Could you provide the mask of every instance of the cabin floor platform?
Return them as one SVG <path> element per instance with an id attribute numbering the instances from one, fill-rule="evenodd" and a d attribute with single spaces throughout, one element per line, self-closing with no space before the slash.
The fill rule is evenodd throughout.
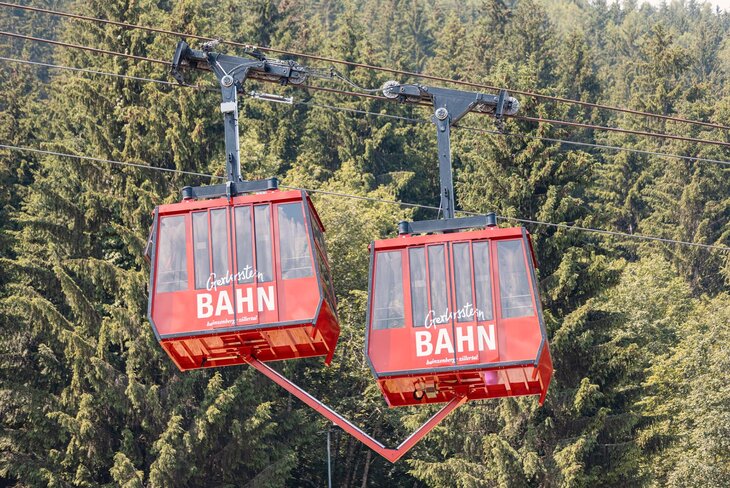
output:
<path id="1" fill-rule="evenodd" d="M 309 324 L 276 328 L 216 333 L 210 335 L 167 338 L 161 338 L 161 344 L 181 371 L 205 368 L 247 364 L 246 357 L 254 357 L 263 362 L 322 356 L 327 356 L 327 363 L 331 358 L 337 342 L 339 330 L 320 330 Z"/>

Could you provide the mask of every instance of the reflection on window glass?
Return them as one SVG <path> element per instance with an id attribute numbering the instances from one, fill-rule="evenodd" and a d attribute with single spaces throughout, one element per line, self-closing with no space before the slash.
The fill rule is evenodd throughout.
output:
<path id="1" fill-rule="evenodd" d="M 444 245 L 427 246 L 430 293 L 431 303 L 431 316 L 439 317 L 443 315 L 449 316 L 448 298 L 447 291 L 447 279 L 444 249 Z"/>
<path id="2" fill-rule="evenodd" d="M 315 216 L 313 211 L 310 211 L 310 220 L 312 225 L 314 238 L 321 251 L 325 254 L 327 253 L 326 244 L 323 233 L 319 226 L 317 219 Z"/>
<path id="3" fill-rule="evenodd" d="M 253 251 L 251 221 L 251 206 L 241 206 L 234 209 L 236 243 L 236 255 L 238 279 L 238 283 L 253 283 L 255 274 L 253 259 Z"/>
<path id="4" fill-rule="evenodd" d="M 425 251 L 423 247 L 411 248 L 409 251 L 410 283 L 413 327 L 421 327 L 425 326 L 426 318 L 428 311 L 428 301 L 426 277 Z"/>
<path id="5" fill-rule="evenodd" d="M 473 242 L 474 269 L 476 298 L 477 320 L 493 320 L 492 292 L 489 255 L 489 241 Z"/>
<path id="6" fill-rule="evenodd" d="M 404 307 L 402 277 L 402 260 L 400 251 L 376 253 L 374 294 L 372 316 L 373 329 L 399 328 L 404 326 Z"/>
<path id="7" fill-rule="evenodd" d="M 333 311 L 336 313 L 336 299 L 330 271 L 326 260 L 320 250 L 316 249 L 316 259 L 322 285 L 326 298 L 330 304 Z"/>
<path id="8" fill-rule="evenodd" d="M 192 214 L 193 234 L 194 261 L 195 281 L 195 289 L 206 289 L 211 272 L 210 267 L 208 231 L 208 214 L 205 210 L 204 212 L 197 212 Z"/>
<path id="9" fill-rule="evenodd" d="M 256 272 L 258 273 L 259 281 L 266 282 L 272 281 L 273 276 L 272 269 L 272 255 L 273 251 L 270 226 L 270 216 L 269 205 L 257 205 L 254 210 L 256 253 Z"/>
<path id="10" fill-rule="evenodd" d="M 286 279 L 307 277 L 312 276 L 312 267 L 308 232 L 305 226 L 304 217 L 301 203 L 278 204 L 279 243 L 282 278 Z"/>
<path id="11" fill-rule="evenodd" d="M 211 227 L 211 236 L 213 267 L 214 278 L 219 280 L 227 277 L 230 273 L 228 250 L 228 230 L 227 209 L 216 209 L 210 211 Z"/>
<path id="12" fill-rule="evenodd" d="M 469 247 L 469 243 L 458 243 L 453 245 L 453 252 L 456 300 L 456 318 L 458 322 L 468 322 L 477 320 L 477 313 L 474 308 L 474 304 L 472 298 L 472 288 L 471 263 Z"/>
<path id="13" fill-rule="evenodd" d="M 532 300 L 525 262 L 522 240 L 510 240 L 497 242 L 497 252 L 502 314 L 502 318 L 529 316 L 534 315 Z"/>
<path id="14" fill-rule="evenodd" d="M 185 216 L 161 217 L 159 242 L 157 260 L 157 275 L 156 292 L 169 292 L 187 289 L 187 262 L 186 255 Z"/>

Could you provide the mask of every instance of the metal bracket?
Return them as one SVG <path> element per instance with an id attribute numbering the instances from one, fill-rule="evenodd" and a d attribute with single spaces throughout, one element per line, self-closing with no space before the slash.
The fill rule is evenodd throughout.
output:
<path id="1" fill-rule="evenodd" d="M 223 184 L 194 187 L 187 186 L 182 189 L 182 196 L 183 200 L 197 199 L 195 200 L 225 197 L 232 198 L 232 197 L 248 193 L 261 192 L 278 189 L 278 178 L 270 178 L 265 180 L 245 181 L 239 181 L 237 182 L 229 181 Z"/>
<path id="2" fill-rule="evenodd" d="M 320 72 L 306 69 L 292 61 L 269 60 L 257 51 L 248 51 L 249 58 L 228 55 L 212 52 L 216 44 L 206 43 L 203 50 L 193 50 L 184 40 L 178 42 L 172 64 L 171 73 L 180 84 L 185 82 L 181 69 L 187 67 L 214 72 L 219 82 L 222 96 L 221 111 L 224 117 L 227 176 L 229 181 L 237 182 L 241 181 L 240 166 L 240 150 L 237 96 L 243 90 L 242 85 L 248 78 L 266 81 L 273 81 L 282 84 L 302 84 L 309 75 L 322 76 Z"/>
<path id="3" fill-rule="evenodd" d="M 496 216 L 493 212 L 488 214 L 461 218 L 453 218 L 432 220 L 412 222 L 402 221 L 398 224 L 398 229 L 399 235 L 438 233 L 443 233 L 472 228 L 479 228 L 492 227 L 496 226 Z"/>
<path id="4" fill-rule="evenodd" d="M 396 448 L 387 448 L 381 443 L 367 434 L 358 427 L 285 377 L 267 365 L 252 357 L 247 357 L 246 361 L 250 365 L 332 422 L 340 427 L 349 434 L 392 463 L 394 463 L 404 455 L 456 408 L 464 404 L 467 400 L 467 396 L 456 396 L 425 423 L 409 436 Z"/>
<path id="5" fill-rule="evenodd" d="M 517 100 L 509 96 L 505 90 L 500 90 L 497 95 L 490 95 L 482 93 L 426 86 L 418 84 L 399 84 L 395 82 L 386 82 L 382 87 L 383 95 L 387 98 L 394 99 L 404 103 L 417 103 L 430 102 L 434 108 L 432 120 L 436 127 L 438 147 L 438 153 L 440 184 L 440 208 L 443 212 L 444 219 L 453 219 L 455 215 L 455 201 L 453 185 L 452 162 L 450 143 L 450 136 L 451 128 L 469 112 L 493 113 L 499 124 L 503 116 L 516 113 L 519 107 Z"/>

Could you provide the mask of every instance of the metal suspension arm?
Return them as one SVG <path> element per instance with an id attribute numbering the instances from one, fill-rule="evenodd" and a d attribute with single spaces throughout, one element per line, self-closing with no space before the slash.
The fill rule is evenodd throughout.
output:
<path id="1" fill-rule="evenodd" d="M 248 78 L 282 84 L 300 85 L 309 77 L 332 78 L 336 76 L 334 69 L 322 70 L 302 66 L 294 62 L 267 58 L 261 53 L 253 49 L 246 49 L 248 57 L 234 56 L 211 52 L 217 42 L 204 43 L 203 50 L 194 50 L 184 41 L 179 41 L 172 63 L 172 75 L 181 83 L 185 83 L 180 69 L 184 67 L 213 71 L 218 78 L 224 98 L 221 107 L 225 120 L 227 162 L 229 181 L 237 182 L 240 177 L 238 130 L 237 92 L 242 91 L 242 83 Z M 469 112 L 492 113 L 499 122 L 504 115 L 513 115 L 519 110 L 519 102 L 502 89 L 496 95 L 415 84 L 403 84 L 390 80 L 382 86 L 383 97 L 403 103 L 432 105 L 434 109 L 433 121 L 437 130 L 441 207 L 444 219 L 453 219 L 455 215 L 455 200 L 453 187 L 450 140 L 451 128 Z M 277 101 L 286 101 L 281 97 Z"/>
<path id="2" fill-rule="evenodd" d="M 171 74 L 181 83 L 185 82 L 180 68 L 188 68 L 215 72 L 219 79 L 226 75 L 232 76 L 240 88 L 240 83 L 246 79 L 253 79 L 278 83 L 297 85 L 302 83 L 309 77 L 332 78 L 333 74 L 331 70 L 323 70 L 304 67 L 293 61 L 267 58 L 259 52 L 254 50 L 247 51 L 248 57 L 235 56 L 212 52 L 212 49 L 217 43 L 205 43 L 202 50 L 193 49 L 183 40 L 178 42 L 172 63 Z"/>
<path id="3" fill-rule="evenodd" d="M 203 50 L 194 50 L 184 41 L 179 41 L 173 58 L 171 72 L 178 82 L 185 83 L 180 68 L 186 67 L 214 72 L 220 85 L 222 96 L 221 111 L 224 116 L 226 163 L 228 181 L 235 184 L 241 180 L 240 161 L 237 93 L 242 90 L 242 84 L 247 78 L 275 82 L 282 84 L 301 84 L 309 76 L 327 77 L 332 75 L 325 72 L 305 68 L 293 62 L 268 59 L 256 51 L 249 51 L 249 57 L 233 56 L 211 52 L 215 43 L 206 43 Z"/>
<path id="4" fill-rule="evenodd" d="M 383 87 L 383 93 L 385 97 L 404 103 L 418 104 L 426 102 L 432 104 L 434 108 L 432 120 L 436 127 L 438 147 L 438 153 L 440 184 L 440 206 L 444 219 L 455 219 L 455 201 L 452 172 L 452 161 L 450 143 L 451 128 L 469 112 L 477 112 L 494 114 L 495 118 L 500 122 L 504 115 L 511 115 L 517 112 L 519 105 L 516 99 L 508 96 L 506 90 L 500 90 L 498 94 L 494 95 L 450 89 L 426 86 L 418 84 L 400 84 L 396 82 L 388 82 Z"/>
<path id="5" fill-rule="evenodd" d="M 387 448 L 381 443 L 373 438 L 349 421 L 270 367 L 250 356 L 246 361 L 253 367 L 306 404 L 380 455 L 392 463 L 394 463 L 404 455 L 452 411 L 467 401 L 466 396 L 460 396 L 453 399 L 400 444 L 397 448 Z"/>

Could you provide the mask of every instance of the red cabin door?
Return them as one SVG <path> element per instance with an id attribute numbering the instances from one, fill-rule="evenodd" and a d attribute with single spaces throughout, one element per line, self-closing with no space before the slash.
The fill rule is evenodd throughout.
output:
<path id="1" fill-rule="evenodd" d="M 454 347 L 454 319 L 451 295 L 452 283 L 450 270 L 450 247 L 446 242 L 430 245 L 408 248 L 408 269 L 404 270 L 410 285 L 409 295 L 411 308 L 410 315 L 412 320 L 411 335 L 411 347 L 415 347 L 414 356 L 419 369 L 429 369 L 454 366 L 456 354 Z"/>
<path id="2" fill-rule="evenodd" d="M 273 255 L 273 231 L 271 205 L 267 203 L 259 205 L 242 205 L 233 207 L 233 225 L 234 229 L 236 277 L 233 284 L 236 289 L 237 325 L 244 326 L 278 322 L 279 318 L 275 280 L 276 273 Z"/>
<path id="3" fill-rule="evenodd" d="M 197 317 L 207 329 L 235 326 L 236 293 L 234 287 L 233 263 L 230 242 L 230 213 L 228 207 L 218 207 L 190 213 L 191 223 L 191 237 L 193 265 L 192 287 L 195 291 Z"/>
<path id="4" fill-rule="evenodd" d="M 491 273 L 491 263 L 490 240 L 451 242 L 451 267 L 453 284 L 451 298 L 451 306 L 453 311 L 454 333 L 454 346 L 457 366 L 484 364 L 496 362 L 499 357 L 498 352 L 497 331 L 493 303 L 493 291 Z"/>

